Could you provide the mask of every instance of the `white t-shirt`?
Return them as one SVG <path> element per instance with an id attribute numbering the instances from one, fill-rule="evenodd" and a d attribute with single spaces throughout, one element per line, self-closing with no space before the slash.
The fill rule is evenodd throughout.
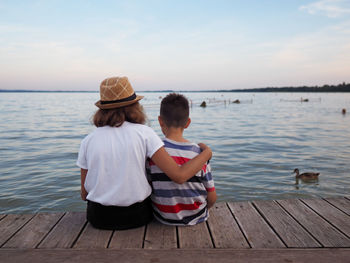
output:
<path id="1" fill-rule="evenodd" d="M 151 188 L 147 180 L 145 166 L 147 157 L 152 157 L 155 152 L 164 145 L 162 141 L 154 131 L 150 127 L 140 124 L 135 124 L 125 121 L 122 126 L 116 127 L 104 126 L 96 129 L 82 140 L 78 157 L 77 164 L 80 167 L 88 170 L 85 182 L 85 188 L 88 192 L 87 199 L 104 205 L 127 206 L 145 200 L 151 193 Z"/>

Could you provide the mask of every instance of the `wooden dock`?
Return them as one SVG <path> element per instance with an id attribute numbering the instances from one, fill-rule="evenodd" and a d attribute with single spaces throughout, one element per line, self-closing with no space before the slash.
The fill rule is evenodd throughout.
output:
<path id="1" fill-rule="evenodd" d="M 340 198 L 275 200 L 271 201 L 265 201 L 217 203 L 210 211 L 210 219 L 206 222 L 195 226 L 185 227 L 177 227 L 162 225 L 154 221 L 146 226 L 130 230 L 118 231 L 99 230 L 94 228 L 86 221 L 85 213 L 79 212 L 24 214 L 7 214 L 0 215 L 0 262 L 125 262 L 213 262 L 273 262 L 350 262 L 350 198 L 345 196 Z"/>

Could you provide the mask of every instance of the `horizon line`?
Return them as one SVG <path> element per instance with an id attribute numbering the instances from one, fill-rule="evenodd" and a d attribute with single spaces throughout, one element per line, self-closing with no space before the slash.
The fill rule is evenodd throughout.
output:
<path id="1" fill-rule="evenodd" d="M 183 93 L 190 92 L 241 92 L 292 92 L 298 90 L 297 92 L 350 92 L 350 83 L 343 82 L 337 85 L 330 85 L 326 84 L 322 86 L 305 86 L 307 85 L 301 86 L 295 86 L 273 87 L 256 88 L 238 89 L 216 90 L 154 90 L 144 90 L 136 91 L 141 93 L 144 92 L 148 93 L 153 92 L 157 93 L 172 92 L 181 92 Z M 0 92 L 17 93 L 23 92 L 24 93 L 58 93 L 99 93 L 99 90 L 43 90 L 27 89 L 29 90 L 23 89 L 0 89 Z M 333 91 L 329 89 L 334 89 L 338 89 Z"/>

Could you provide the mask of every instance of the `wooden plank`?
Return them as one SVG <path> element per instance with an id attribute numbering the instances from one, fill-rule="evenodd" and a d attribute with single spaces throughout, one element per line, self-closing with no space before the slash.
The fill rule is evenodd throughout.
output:
<path id="1" fill-rule="evenodd" d="M 330 203 L 337 208 L 345 213 L 350 216 L 350 200 L 340 197 L 342 198 L 325 198 L 326 201 Z"/>
<path id="2" fill-rule="evenodd" d="M 136 228 L 125 230 L 118 231 L 114 231 L 114 232 L 113 236 L 109 245 L 109 248 L 125 249 L 126 248 L 130 249 L 131 248 L 142 248 L 143 244 L 144 234 L 145 230 L 145 226 L 144 226 Z"/>
<path id="3" fill-rule="evenodd" d="M 32 218 L 33 218 L 34 214 L 22 214 L 24 215 L 16 214 L 10 214 L 2 220 L 0 222 L 0 247 L 3 246 L 6 241 L 12 236 Z"/>
<path id="4" fill-rule="evenodd" d="M 12 237 L 9 241 L 5 243 L 3 247 L 8 248 L 35 248 L 40 242 L 49 232 L 60 219 L 63 215 L 63 213 L 39 213 L 34 216 L 25 226 Z"/>
<path id="5" fill-rule="evenodd" d="M 73 244 L 73 243 L 77 238 L 83 227 L 86 222 L 86 212 L 67 212 L 64 216 L 51 232 L 48 235 L 39 246 L 39 248 L 70 248 Z"/>
<path id="6" fill-rule="evenodd" d="M 207 227 L 206 222 L 204 222 L 199 224 L 191 226 L 179 226 L 178 228 L 179 242 L 179 247 L 188 249 L 191 248 L 213 248 L 212 240 Z"/>
<path id="7" fill-rule="evenodd" d="M 321 247 L 321 245 L 302 227 L 274 201 L 254 201 L 254 204 L 270 225 L 288 247 Z"/>
<path id="8" fill-rule="evenodd" d="M 240 230 L 226 203 L 216 203 L 209 211 L 210 215 L 208 221 L 208 225 L 216 248 L 249 248 L 249 245 L 246 240 L 243 234 Z"/>
<path id="9" fill-rule="evenodd" d="M 284 207 L 298 222 L 306 228 L 308 232 L 312 234 L 324 247 L 350 247 L 350 240 L 326 221 L 300 201 L 296 199 L 289 200 L 282 200 L 277 202 Z"/>
<path id="10" fill-rule="evenodd" d="M 166 250 L 131 249 L 127 250 L 101 249 L 78 250 L 76 249 L 48 249 L 40 250 L 36 249 L 26 250 L 0 250 L 0 256 L 1 260 L 8 263 L 29 262 L 73 263 L 82 262 L 87 263 L 94 262 L 119 262 L 132 263 L 155 262 L 196 262 L 207 263 L 211 262 L 220 263 L 234 262 L 236 263 L 257 262 L 261 263 L 282 262 L 299 262 L 318 263 L 341 262 L 349 262 L 350 254 L 350 249 L 328 249 L 323 249 L 236 249 L 190 249 L 182 250 L 178 249 Z"/>
<path id="11" fill-rule="evenodd" d="M 177 248 L 177 240 L 176 227 L 162 224 L 155 220 L 148 224 L 144 242 L 144 248 L 147 249 L 168 249 Z"/>
<path id="12" fill-rule="evenodd" d="M 303 199 L 301 200 L 323 217 L 333 225 L 336 227 L 345 234 L 346 234 L 349 239 L 350 235 L 350 217 L 330 204 L 324 200 L 320 199 Z"/>
<path id="13" fill-rule="evenodd" d="M 91 248 L 107 248 L 110 238 L 113 232 L 112 230 L 103 230 L 94 228 L 90 223 L 87 223 L 87 224 L 82 233 L 73 247 L 76 248 L 86 248 L 84 249 Z"/>
<path id="14" fill-rule="evenodd" d="M 250 202 L 230 202 L 229 206 L 242 229 L 252 248 L 284 248 L 285 246 L 283 243 L 266 222 L 256 210 Z"/>
<path id="15" fill-rule="evenodd" d="M 0 214 L 0 220 L 2 220 L 5 216 L 6 218 L 6 214 Z"/>

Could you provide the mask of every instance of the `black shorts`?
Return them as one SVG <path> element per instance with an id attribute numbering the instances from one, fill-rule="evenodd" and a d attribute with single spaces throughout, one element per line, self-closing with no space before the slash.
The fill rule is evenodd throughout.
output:
<path id="1" fill-rule="evenodd" d="M 143 201 L 138 203 L 136 203 L 126 207 L 118 206 L 105 206 L 98 203 L 94 202 L 88 200 L 87 205 L 87 219 L 90 224 L 96 228 L 102 229 L 113 230 L 122 230 L 134 228 L 142 226 L 148 224 L 153 218 L 150 196 Z"/>

